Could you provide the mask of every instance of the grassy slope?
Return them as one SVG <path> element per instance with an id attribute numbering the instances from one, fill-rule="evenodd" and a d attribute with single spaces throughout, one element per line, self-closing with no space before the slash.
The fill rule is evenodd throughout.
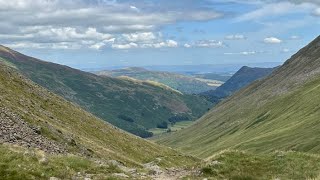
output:
<path id="1" fill-rule="evenodd" d="M 159 82 L 167 85 L 175 89 L 187 94 L 196 94 L 207 91 L 215 89 L 217 87 L 211 86 L 210 86 L 206 83 L 196 79 L 197 78 L 190 77 L 183 75 L 173 73 L 156 71 L 149 71 L 145 69 L 141 68 L 125 68 L 127 69 L 122 69 L 110 71 L 105 71 L 97 72 L 98 75 L 104 75 L 116 77 L 122 76 L 126 76 L 141 80 L 147 80 Z"/>
<path id="2" fill-rule="evenodd" d="M 116 128 L 88 113 L 77 106 L 50 92 L 28 80 L 10 68 L 0 63 L 0 107 L 5 107 L 25 120 L 32 125 L 41 127 L 41 134 L 46 137 L 62 144 L 66 144 L 70 153 L 78 154 L 85 150 L 91 154 L 91 156 L 104 160 L 112 159 L 117 160 L 123 163 L 127 166 L 133 166 L 138 167 L 140 164 L 152 161 L 159 157 L 163 158 L 162 165 L 169 166 L 184 165 L 194 161 L 194 159 L 181 156 L 174 151 L 139 138 Z M 72 144 L 68 143 L 71 137 L 75 141 Z"/>
<path id="3" fill-rule="evenodd" d="M 117 179 L 113 177 L 113 173 L 120 173 L 122 172 L 118 167 L 106 164 L 105 165 L 101 165 L 90 159 L 81 157 L 76 155 L 46 155 L 41 151 L 22 148 L 17 146 L 0 145 L 0 179 L 5 180 L 26 179 L 43 179 L 47 180 L 51 177 L 56 177 L 62 179 L 70 179 L 74 178 L 77 173 L 80 172 L 80 176 L 79 178 L 85 174 L 94 174 L 94 179 Z M 45 157 L 46 161 L 42 161 Z"/>
<path id="4" fill-rule="evenodd" d="M 319 121 L 320 111 L 320 107 L 319 103 L 320 97 L 320 37 L 301 50 L 289 60 L 285 64 L 264 80 L 258 81 L 252 84 L 221 103 L 191 127 L 166 137 L 163 137 L 159 142 L 201 157 L 208 157 L 216 152 L 227 148 L 236 149 L 247 150 L 251 152 L 270 152 L 276 150 L 292 150 L 317 153 L 320 153 L 320 125 Z"/>
<path id="5" fill-rule="evenodd" d="M 82 107 L 100 118 L 109 122 L 123 129 L 132 133 L 143 137 L 148 136 L 146 129 L 153 128 L 158 124 L 177 114 L 183 114 L 193 119 L 197 118 L 205 113 L 211 104 L 203 98 L 190 95 L 184 95 L 166 88 L 154 85 L 150 83 L 130 80 L 96 76 L 92 74 L 73 69 L 68 67 L 41 61 L 21 54 L 4 47 L 0 47 L 0 57 L 12 66 L 15 66 L 23 74 L 38 84 L 48 89 L 53 92 L 62 96 L 66 99 L 78 104 Z M 119 115 L 124 115 L 133 119 L 135 122 L 129 122 L 120 118 Z"/>
<path id="6" fill-rule="evenodd" d="M 303 179 L 320 179 L 320 156 L 318 155 L 294 152 L 282 152 L 280 151 L 269 154 L 260 154 L 260 155 L 239 151 L 225 151 L 211 158 L 202 168 L 202 177 L 191 177 L 191 179 L 202 179 L 206 178 L 211 179 L 250 180 L 259 180 L 282 179 L 300 180 Z"/>

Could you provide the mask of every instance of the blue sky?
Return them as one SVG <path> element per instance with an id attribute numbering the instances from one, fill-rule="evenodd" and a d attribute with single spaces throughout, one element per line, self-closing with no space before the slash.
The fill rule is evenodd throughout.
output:
<path id="1" fill-rule="evenodd" d="M 265 62 L 283 62 L 298 50 L 320 34 L 320 0 L 314 0 L 214 0 L 89 0 L 14 0 L 8 1 L 0 0 L 0 43 L 27 54 L 45 60 L 78 68 L 87 68 L 119 66 L 172 65 L 213 64 L 241 64 Z"/>

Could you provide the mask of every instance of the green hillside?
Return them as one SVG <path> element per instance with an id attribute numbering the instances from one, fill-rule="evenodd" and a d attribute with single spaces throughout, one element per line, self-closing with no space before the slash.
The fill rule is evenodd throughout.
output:
<path id="1" fill-rule="evenodd" d="M 93 74 L 84 72 L 64 66 L 39 60 L 31 57 L 26 56 L 17 52 L 4 47 L 0 47 L 0 60 L 17 69 L 24 75 L 33 81 L 70 101 L 75 103 L 100 118 L 113 124 L 118 127 L 141 137 L 148 137 L 153 134 L 146 130 L 156 127 L 164 122 L 169 123 L 168 119 L 177 116 L 182 116 L 189 120 L 196 119 L 205 113 L 212 104 L 203 98 L 191 95 L 185 95 L 160 84 L 149 82 L 138 81 L 126 78 L 119 79 L 115 78 L 98 76 Z"/>
<path id="2" fill-rule="evenodd" d="M 125 76 L 141 80 L 147 80 L 162 83 L 177 90 L 187 94 L 196 94 L 204 92 L 215 89 L 223 83 L 223 82 L 217 80 L 213 80 L 197 78 L 180 74 L 172 73 L 168 72 L 154 71 L 150 71 L 146 69 L 142 68 L 134 67 L 130 67 L 132 68 L 127 68 L 109 71 L 104 71 L 96 72 L 96 74 L 105 76 L 109 76 L 116 77 Z"/>
<path id="3" fill-rule="evenodd" d="M 219 104 L 191 127 L 162 138 L 159 142 L 203 158 L 209 157 L 214 153 L 226 149 L 234 149 L 245 150 L 250 152 L 265 153 L 280 150 L 288 151 L 289 150 L 316 153 L 320 153 L 320 120 L 319 122 L 320 113 L 319 109 L 320 91 L 320 36 L 314 40 L 314 41 L 294 55 L 283 65 L 266 78 L 255 82 Z"/>
<path id="4" fill-rule="evenodd" d="M 64 179 L 69 179 L 78 172 L 86 174 L 101 174 L 106 176 L 110 173 L 122 172 L 118 166 L 131 167 L 141 169 L 143 168 L 143 164 L 151 162 L 159 162 L 159 166 L 165 167 L 180 166 L 185 166 L 198 160 L 190 157 L 186 157 L 170 149 L 147 141 L 138 137 L 129 134 L 99 119 L 83 110 L 78 106 L 73 104 L 35 84 L 4 64 L 0 63 L 0 126 L 1 124 L 0 139 L 0 179 L 31 179 L 48 179 L 48 176 L 55 176 Z M 41 159 L 45 159 L 43 163 Z"/>
<path id="5" fill-rule="evenodd" d="M 204 97 L 205 97 L 210 101 L 216 104 L 225 98 L 229 96 L 253 82 L 259 79 L 261 79 L 271 74 L 276 68 L 256 68 L 258 67 L 253 68 L 246 66 L 244 66 L 238 70 L 235 74 L 222 85 L 216 89 L 201 93 Z"/>

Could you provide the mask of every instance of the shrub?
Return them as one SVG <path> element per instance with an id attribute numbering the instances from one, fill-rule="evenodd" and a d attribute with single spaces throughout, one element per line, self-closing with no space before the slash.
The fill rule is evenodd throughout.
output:
<path id="1" fill-rule="evenodd" d="M 169 118 L 168 121 L 172 123 L 181 122 L 182 121 L 186 121 L 190 120 L 189 117 L 181 115 L 179 116 L 174 116 Z"/>
<path id="2" fill-rule="evenodd" d="M 164 122 L 157 124 L 157 128 L 166 129 L 168 128 L 168 123 L 164 121 Z"/>
<path id="3" fill-rule="evenodd" d="M 134 119 L 125 115 L 118 115 L 118 118 L 129 122 L 134 122 Z"/>

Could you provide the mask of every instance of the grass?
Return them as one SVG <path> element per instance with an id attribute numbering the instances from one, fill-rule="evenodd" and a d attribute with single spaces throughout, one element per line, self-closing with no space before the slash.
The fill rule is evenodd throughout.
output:
<path id="1" fill-rule="evenodd" d="M 191 121 L 180 121 L 182 122 L 178 122 L 173 125 L 171 124 L 170 123 L 168 129 L 154 128 L 149 130 L 151 132 L 156 136 L 169 132 L 168 131 L 169 128 L 170 129 L 172 133 L 173 132 L 179 131 L 190 126 L 195 122 Z"/>
<path id="2" fill-rule="evenodd" d="M 295 55 L 281 67 L 271 75 L 265 79 L 255 82 L 221 103 L 214 108 L 193 125 L 185 129 L 169 135 L 160 137 L 157 141 L 162 144 L 169 146 L 201 158 L 206 158 L 224 149 L 231 149 L 244 150 L 249 152 L 261 154 L 266 153 L 271 153 L 277 150 L 286 151 L 294 151 L 314 153 L 320 153 L 320 125 L 319 121 L 320 113 L 320 107 L 319 103 L 320 97 L 320 80 L 318 68 L 320 65 L 320 47 L 317 45 L 320 40 L 319 38 Z"/>
<path id="3" fill-rule="evenodd" d="M 107 164 L 98 164 L 92 160 L 78 156 L 72 155 L 49 155 L 37 150 L 27 149 L 21 148 L 16 146 L 0 145 L 0 179 L 6 180 L 23 179 L 48 179 L 51 177 L 56 177 L 62 179 L 71 179 L 75 177 L 80 174 L 84 178 L 86 174 L 90 174 L 92 178 L 97 179 L 105 179 L 112 178 L 114 173 L 123 173 L 118 167 L 111 165 Z M 45 158 L 45 161 L 41 160 Z"/>
<path id="4" fill-rule="evenodd" d="M 241 151 L 226 151 L 217 155 L 208 161 L 206 166 L 202 166 L 201 170 L 202 174 L 202 178 L 217 179 L 244 180 L 258 180 L 281 179 L 289 179 L 293 180 L 308 179 L 318 179 L 320 176 L 320 156 L 318 155 L 309 154 L 296 152 L 275 152 L 268 154 L 262 154 L 258 155 L 245 152 Z"/>
<path id="5" fill-rule="evenodd" d="M 46 137 L 62 144 L 66 144 L 69 153 L 76 154 L 80 154 L 84 151 L 96 158 L 104 160 L 116 160 L 128 167 L 142 168 L 142 164 L 150 162 L 162 157 L 175 157 L 172 161 L 171 158 L 165 158 L 163 164 L 167 164 L 171 166 L 182 166 L 194 163 L 197 159 L 184 156 L 173 150 L 142 139 L 127 133 L 105 122 L 82 109 L 78 106 L 69 102 L 26 79 L 14 70 L 1 64 L 0 67 L 0 107 L 5 107 L 10 111 L 16 114 L 29 123 L 34 126 L 41 126 L 42 135 Z M 70 144 L 70 138 L 74 141 L 76 145 Z"/>

